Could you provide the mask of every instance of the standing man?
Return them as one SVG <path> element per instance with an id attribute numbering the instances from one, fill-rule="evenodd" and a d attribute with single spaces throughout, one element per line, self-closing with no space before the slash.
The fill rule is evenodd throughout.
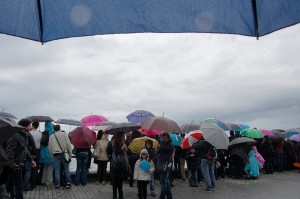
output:
<path id="1" fill-rule="evenodd" d="M 22 199 L 23 199 L 23 179 L 22 172 L 24 168 L 25 160 L 29 160 L 31 162 L 31 166 L 35 168 L 36 164 L 32 159 L 31 155 L 28 150 L 28 138 L 26 134 L 27 131 L 28 133 L 31 129 L 31 122 L 30 120 L 25 118 L 26 119 L 22 119 L 17 123 L 21 126 L 25 128 L 24 129 L 16 134 L 8 140 L 6 150 L 7 156 L 13 168 L 12 172 L 10 173 L 9 178 L 7 184 L 7 189 L 10 194 L 11 194 L 11 198 Z"/>
<path id="2" fill-rule="evenodd" d="M 33 122 L 32 124 L 32 128 L 31 132 L 30 132 L 33 137 L 35 143 L 36 149 L 36 154 L 34 159 L 35 163 L 36 161 L 37 167 L 33 168 L 32 170 L 31 185 L 33 189 L 36 187 L 36 184 L 41 184 L 42 174 L 41 170 L 41 166 L 39 162 L 40 156 L 40 148 L 42 137 L 42 133 L 38 130 L 39 124 L 39 122 Z"/>
<path id="3" fill-rule="evenodd" d="M 170 171 L 172 168 L 173 157 L 174 149 L 169 133 L 163 133 L 162 136 L 162 141 L 159 148 L 157 153 L 158 155 L 157 169 L 159 173 L 159 177 L 161 186 L 161 190 L 160 199 L 165 199 L 167 196 L 167 199 L 172 199 L 171 186 L 169 177 L 170 173 Z"/>
<path id="4" fill-rule="evenodd" d="M 211 144 L 204 140 L 201 140 L 200 143 L 201 148 L 200 149 L 201 166 L 202 172 L 206 186 L 206 187 L 205 191 L 210 192 L 215 190 L 215 176 L 214 171 L 215 167 L 214 164 L 216 156 L 216 149 Z"/>
<path id="5" fill-rule="evenodd" d="M 60 176 L 61 164 L 64 168 L 64 173 L 66 177 L 66 188 L 71 189 L 71 179 L 70 175 L 69 162 L 66 161 L 64 157 L 64 152 L 66 151 L 68 152 L 70 157 L 71 157 L 72 153 L 72 147 L 69 138 L 66 133 L 61 131 L 60 125 L 55 125 L 54 128 L 55 133 L 50 136 L 49 141 L 49 150 L 52 155 L 53 155 L 54 159 L 54 184 L 56 189 L 59 189 L 61 185 L 60 182 Z"/>
<path id="6" fill-rule="evenodd" d="M 24 191 L 29 191 L 33 189 L 31 185 L 32 185 L 31 180 L 32 175 L 32 171 L 31 160 L 27 159 L 26 159 L 24 167 Z M 30 132 L 26 132 L 26 134 L 28 141 L 27 146 L 28 150 L 31 155 L 32 159 L 35 160 L 36 156 L 36 147 L 33 136 L 32 135 Z"/>

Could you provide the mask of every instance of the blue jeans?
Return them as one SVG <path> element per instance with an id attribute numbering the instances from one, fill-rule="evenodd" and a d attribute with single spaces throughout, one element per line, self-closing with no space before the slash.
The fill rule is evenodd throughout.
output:
<path id="1" fill-rule="evenodd" d="M 24 166 L 25 171 L 24 172 L 24 190 L 30 190 L 31 188 L 31 175 L 32 171 L 31 162 L 32 161 L 26 160 Z"/>
<path id="2" fill-rule="evenodd" d="M 77 159 L 76 157 L 77 163 L 77 165 L 75 179 L 75 185 L 79 185 L 80 182 L 82 185 L 86 185 L 87 181 L 87 175 L 88 167 L 87 169 L 88 161 L 88 157 L 89 157 L 87 152 L 81 152 L 77 154 Z"/>
<path id="3" fill-rule="evenodd" d="M 172 199 L 171 187 L 169 178 L 170 170 L 172 168 L 168 167 L 167 167 L 166 171 L 162 172 L 164 171 L 159 171 L 159 175 L 161 187 L 161 192 L 160 199 L 165 199 L 166 195 L 167 197 L 167 199 Z"/>
<path id="4" fill-rule="evenodd" d="M 150 191 L 151 193 L 155 193 L 155 183 L 154 172 L 151 173 L 150 187 Z"/>
<path id="5" fill-rule="evenodd" d="M 214 166 L 214 160 L 201 159 L 201 164 L 202 172 L 206 185 L 206 189 L 209 190 L 214 189 L 215 187 L 215 183 Z"/>
<path id="6" fill-rule="evenodd" d="M 64 168 L 64 172 L 66 177 L 66 182 L 69 186 L 71 183 L 71 179 L 70 174 L 69 163 L 67 163 L 64 159 L 63 154 L 59 154 L 54 156 L 54 185 L 56 186 L 60 186 L 60 174 L 61 164 L 62 164 Z"/>
<path id="7" fill-rule="evenodd" d="M 195 170 L 188 170 L 188 173 L 189 185 L 197 185 L 198 180 L 197 177 L 197 169 L 193 169 Z"/>

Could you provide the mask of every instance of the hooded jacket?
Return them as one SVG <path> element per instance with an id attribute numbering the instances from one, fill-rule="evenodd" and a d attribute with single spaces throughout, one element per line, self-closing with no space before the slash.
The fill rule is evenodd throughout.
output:
<path id="1" fill-rule="evenodd" d="M 153 161 L 149 159 L 149 155 L 147 150 L 146 149 L 142 149 L 140 153 L 140 159 L 137 160 L 135 164 L 134 171 L 134 179 L 140 181 L 149 181 L 151 180 L 151 172 L 152 174 L 154 172 L 155 168 Z M 142 159 L 142 154 L 146 154 L 147 156 L 146 160 L 149 161 L 150 165 L 150 173 L 146 172 L 140 168 L 140 164 L 143 160 Z"/>

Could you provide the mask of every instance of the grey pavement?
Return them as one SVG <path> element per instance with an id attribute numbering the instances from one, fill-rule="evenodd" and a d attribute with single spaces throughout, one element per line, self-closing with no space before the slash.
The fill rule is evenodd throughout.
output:
<path id="1" fill-rule="evenodd" d="M 177 180 L 174 181 L 175 187 L 172 188 L 173 199 L 194 199 L 199 198 L 220 199 L 238 199 L 243 198 L 252 199 L 300 199 L 300 174 L 296 171 L 291 171 L 289 172 L 275 173 L 272 175 L 264 175 L 262 174 L 258 180 L 238 180 L 229 178 L 219 179 L 217 182 L 216 190 L 213 192 L 205 192 L 203 183 L 202 182 L 198 188 L 189 187 L 187 181 Z M 106 185 L 97 185 L 92 182 L 84 186 L 74 186 L 69 190 L 64 188 L 56 189 L 53 187 L 38 186 L 35 190 L 26 192 L 24 197 L 27 199 L 95 199 L 112 199 L 112 186 L 108 184 Z M 125 199 L 137 199 L 137 187 L 129 187 L 128 183 L 125 182 L 123 189 Z M 152 199 L 159 198 L 160 187 L 159 186 L 159 181 L 156 181 L 156 197 L 148 196 L 147 198 Z"/>

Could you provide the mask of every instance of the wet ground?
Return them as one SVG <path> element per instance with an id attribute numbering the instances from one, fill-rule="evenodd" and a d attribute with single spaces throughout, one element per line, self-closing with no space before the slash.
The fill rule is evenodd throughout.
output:
<path id="1" fill-rule="evenodd" d="M 199 187 L 189 187 L 187 181 L 177 180 L 174 181 L 175 187 L 172 188 L 173 198 L 176 199 L 197 199 L 201 198 L 218 199 L 238 199 L 243 198 L 252 199 L 300 199 L 300 174 L 296 171 L 292 171 L 288 172 L 276 173 L 272 175 L 263 175 L 257 180 L 238 180 L 229 178 L 219 179 L 217 182 L 216 191 L 208 193 L 204 191 L 204 186 L 203 182 Z M 39 186 L 34 190 L 25 193 L 25 199 L 58 199 L 62 198 L 71 199 L 112 199 L 112 186 L 108 184 L 106 185 L 96 185 L 93 181 L 84 186 L 74 186 L 69 190 L 64 188 L 56 189 L 52 187 Z M 124 199 L 133 199 L 137 198 L 137 187 L 129 187 L 128 183 L 124 183 Z M 159 198 L 160 187 L 159 186 L 159 181 L 156 181 L 156 197 L 149 196 L 146 198 Z"/>

